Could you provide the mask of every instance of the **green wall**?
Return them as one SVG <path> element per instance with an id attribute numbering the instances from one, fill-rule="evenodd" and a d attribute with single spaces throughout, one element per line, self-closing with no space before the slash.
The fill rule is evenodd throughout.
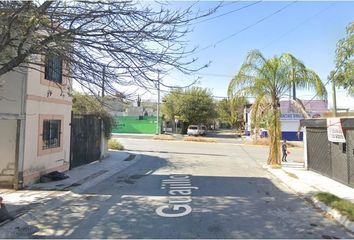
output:
<path id="1" fill-rule="evenodd" d="M 112 129 L 112 133 L 132 133 L 151 134 L 155 134 L 156 132 L 156 120 L 157 122 L 156 116 L 117 116 L 116 118 L 115 116 L 116 123 L 116 127 Z M 160 130 L 161 132 L 162 121 L 161 119 L 160 122 Z"/>

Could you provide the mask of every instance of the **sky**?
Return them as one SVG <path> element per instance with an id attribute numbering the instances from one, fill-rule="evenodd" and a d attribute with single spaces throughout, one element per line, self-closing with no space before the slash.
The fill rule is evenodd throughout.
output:
<path id="1" fill-rule="evenodd" d="M 309 68 L 315 71 L 321 78 L 323 82 L 327 82 L 327 76 L 334 67 L 335 51 L 337 42 L 346 35 L 346 26 L 354 20 L 354 1 L 333 2 L 329 1 L 295 1 L 291 2 L 279 1 L 263 1 L 258 3 L 245 1 L 230 2 L 226 1 L 223 6 L 214 14 L 206 18 L 210 20 L 200 22 L 192 25 L 193 31 L 186 36 L 189 48 L 198 47 L 193 57 L 198 58 L 198 66 L 211 62 L 209 67 L 192 76 L 187 76 L 174 72 L 162 79 L 163 83 L 182 86 L 187 85 L 200 76 L 197 86 L 209 88 L 215 97 L 226 97 L 228 84 L 232 78 L 237 72 L 249 51 L 256 49 L 260 50 L 266 58 L 285 53 L 290 53 L 299 59 Z M 206 1 L 195 2 L 179 1 L 169 1 L 166 6 L 173 9 L 184 8 L 194 4 L 194 9 L 200 8 L 202 10 L 210 9 L 217 6 L 220 2 Z M 354 110 L 354 98 L 347 96 L 346 91 L 338 88 L 337 95 L 337 104 L 339 108 L 350 108 Z M 300 91 L 297 96 L 302 99 L 310 99 L 314 96 L 314 92 Z M 331 84 L 327 84 L 329 108 L 332 104 L 331 93 Z M 142 96 L 143 99 L 156 99 L 155 91 Z M 218 16 L 234 10 L 232 13 L 221 16 Z M 170 89 L 164 88 L 167 92 Z"/>

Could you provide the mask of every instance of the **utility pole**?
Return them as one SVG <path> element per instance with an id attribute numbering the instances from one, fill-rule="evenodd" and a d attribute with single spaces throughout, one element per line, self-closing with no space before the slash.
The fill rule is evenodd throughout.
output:
<path id="1" fill-rule="evenodd" d="M 333 117 L 337 117 L 337 107 L 336 98 L 336 94 L 335 81 L 333 76 L 332 78 L 332 92 L 333 108 Z"/>
<path id="2" fill-rule="evenodd" d="M 156 134 L 158 135 L 160 132 L 160 70 L 158 70 L 157 85 L 158 96 L 157 103 L 157 119 Z"/>

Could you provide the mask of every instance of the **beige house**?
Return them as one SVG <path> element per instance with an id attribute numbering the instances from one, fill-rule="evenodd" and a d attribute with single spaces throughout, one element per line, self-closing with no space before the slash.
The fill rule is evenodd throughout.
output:
<path id="1" fill-rule="evenodd" d="M 71 80 L 66 77 L 64 64 L 58 57 L 52 56 L 53 57 L 37 58 L 45 63 L 45 67 L 33 66 L 30 68 L 18 69 L 0 77 L 0 185 L 12 186 L 15 188 L 21 188 L 38 180 L 41 175 L 55 170 L 62 171 L 69 169 L 70 155 L 70 129 L 72 102 L 71 98 L 68 94 L 71 88 Z"/>

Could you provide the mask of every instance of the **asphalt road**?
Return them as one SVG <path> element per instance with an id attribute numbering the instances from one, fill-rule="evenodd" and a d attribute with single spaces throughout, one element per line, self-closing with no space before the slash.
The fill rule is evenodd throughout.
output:
<path id="1" fill-rule="evenodd" d="M 144 139 L 127 139 L 120 139 L 127 150 L 142 155 L 137 163 L 85 192 L 82 196 L 57 209 L 47 212 L 36 224 L 39 230 L 33 237 L 56 238 L 248 238 L 352 238 L 353 236 L 335 222 L 327 218 L 321 213 L 281 184 L 262 168 L 267 155 L 267 148 L 229 144 L 155 141 Z M 294 157 L 301 157 L 301 150 L 295 150 Z"/>

